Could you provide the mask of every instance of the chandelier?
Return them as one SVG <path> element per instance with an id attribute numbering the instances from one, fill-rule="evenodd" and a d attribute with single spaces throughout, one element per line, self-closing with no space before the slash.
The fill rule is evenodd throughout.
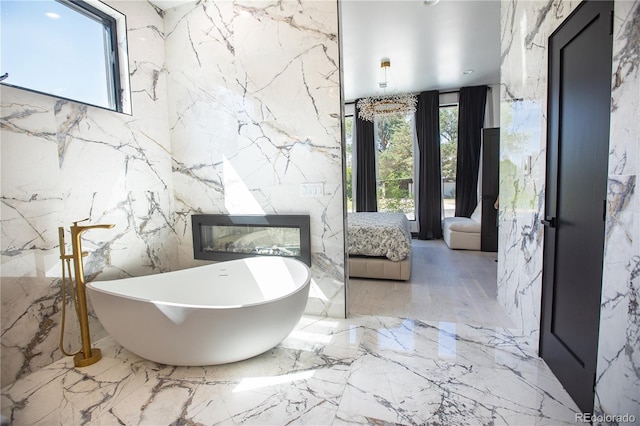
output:
<path id="1" fill-rule="evenodd" d="M 413 94 L 392 94 L 369 97 L 360 99 L 357 104 L 359 111 L 359 116 L 361 119 L 373 122 L 376 116 L 386 116 L 398 114 L 404 115 L 416 112 L 417 97 Z M 390 60 L 385 58 L 381 62 L 381 77 L 378 84 L 381 89 L 386 89 L 388 82 L 388 75 L 390 71 Z"/>

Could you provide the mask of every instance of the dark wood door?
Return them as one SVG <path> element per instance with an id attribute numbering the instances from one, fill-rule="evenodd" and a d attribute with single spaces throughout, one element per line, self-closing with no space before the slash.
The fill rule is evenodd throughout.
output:
<path id="1" fill-rule="evenodd" d="M 542 306 L 540 354 L 583 412 L 593 412 L 600 306 L 609 137 L 612 45 L 611 26 L 613 2 L 590 1 L 582 3 L 549 39 L 549 91 L 546 202 L 544 240 Z"/>

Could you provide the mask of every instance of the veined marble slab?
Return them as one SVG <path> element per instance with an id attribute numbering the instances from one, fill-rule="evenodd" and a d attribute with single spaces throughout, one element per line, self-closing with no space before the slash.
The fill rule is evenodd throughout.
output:
<path id="1" fill-rule="evenodd" d="M 121 347 L 108 336 L 97 343 L 103 352 L 103 361 L 82 369 L 74 368 L 71 359 L 62 359 L 2 389 L 2 414 L 16 424 L 183 424 L 488 424 L 573 424 L 577 408 L 547 367 L 535 354 L 530 344 L 507 329 L 497 329 L 451 323 L 425 322 L 400 318 L 365 316 L 346 319 L 333 319 L 304 316 L 291 335 L 275 348 L 249 360 L 225 365 L 201 367 L 175 367 L 159 365 L 140 358 Z"/>
<path id="2" fill-rule="evenodd" d="M 167 80 L 169 119 L 175 200 L 175 226 L 179 240 L 178 256 L 181 267 L 194 266 L 190 217 L 191 213 L 239 214 L 309 214 L 311 218 L 312 291 L 305 312 L 309 314 L 345 317 L 345 270 L 343 194 L 342 182 L 343 156 L 341 141 L 341 110 L 338 43 L 338 3 L 334 1 L 237 1 L 202 1 L 182 5 L 164 12 Z M 324 193 L 318 197 L 301 197 L 301 185 L 308 182 L 323 183 Z"/>
<path id="3" fill-rule="evenodd" d="M 345 313 L 345 293 L 341 130 L 337 2 L 299 1 L 275 2 L 253 1 L 197 1 L 163 12 L 146 1 L 104 0 L 109 5 L 126 16 L 132 113 L 122 114 L 5 86 L 0 87 L 2 198 L 0 222 L 2 317 L 2 381 L 5 385 L 62 357 L 58 349 L 60 270 L 57 228 L 90 216 L 92 223 L 112 223 L 117 226 L 111 231 L 92 231 L 83 236 L 83 248 L 91 254 L 85 259 L 85 273 L 105 279 L 158 273 L 199 264 L 193 260 L 189 214 L 194 213 L 308 213 L 312 218 L 313 283 L 307 313 L 343 317 Z M 300 198 L 300 184 L 308 182 L 323 182 L 324 197 Z M 68 342 L 77 343 L 79 333 L 72 326 L 67 328 Z M 91 325 L 95 337 L 105 336 L 98 321 Z"/>
<path id="4" fill-rule="evenodd" d="M 501 165 L 499 235 L 498 299 L 518 328 L 535 342 L 539 337 L 544 233 L 540 222 L 545 210 L 545 183 L 548 69 L 547 64 L 548 38 L 581 2 L 552 0 L 548 1 L 503 1 L 501 9 Z M 640 56 L 637 51 L 640 28 L 640 1 L 614 1 L 611 116 L 607 201 L 606 234 L 602 287 L 595 410 L 599 414 L 618 415 L 631 414 L 640 420 L 640 313 L 638 301 L 640 297 L 640 223 L 637 219 L 640 211 L 640 199 L 637 195 L 638 171 L 640 167 Z"/>
<path id="5" fill-rule="evenodd" d="M 602 296 L 601 301 L 599 347 L 597 373 L 595 410 L 600 415 L 623 415 L 628 413 L 640 421 L 640 223 L 640 199 L 637 192 L 638 172 L 640 168 L 640 63 L 640 2 L 617 1 L 615 5 L 614 27 L 612 96 L 609 168 L 607 199 L 608 208 L 605 232 L 605 246 Z"/>

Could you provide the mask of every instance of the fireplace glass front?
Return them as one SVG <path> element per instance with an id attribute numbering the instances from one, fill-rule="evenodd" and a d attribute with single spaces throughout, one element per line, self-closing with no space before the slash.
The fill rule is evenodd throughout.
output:
<path id="1" fill-rule="evenodd" d="M 194 248 L 194 255 L 195 259 L 216 260 L 229 260 L 252 256 L 281 256 L 298 258 L 310 266 L 310 248 L 309 215 L 229 215 L 205 214 L 192 216 Z"/>

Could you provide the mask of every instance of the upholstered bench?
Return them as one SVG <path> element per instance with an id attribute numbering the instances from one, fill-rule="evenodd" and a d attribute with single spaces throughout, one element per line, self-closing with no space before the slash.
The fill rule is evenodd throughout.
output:
<path id="1" fill-rule="evenodd" d="M 481 204 L 479 203 L 470 218 L 462 217 L 452 217 L 444 218 L 443 223 L 443 237 L 448 247 L 452 249 L 481 250 Z"/>

